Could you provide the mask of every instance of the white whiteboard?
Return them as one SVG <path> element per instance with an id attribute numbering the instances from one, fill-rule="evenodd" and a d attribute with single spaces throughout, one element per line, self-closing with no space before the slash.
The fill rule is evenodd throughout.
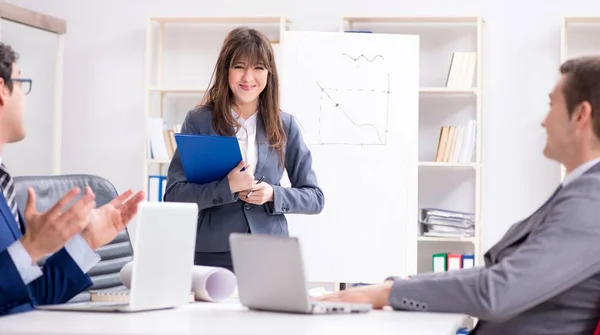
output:
<path id="1" fill-rule="evenodd" d="M 325 196 L 325 208 L 320 215 L 287 215 L 291 236 L 299 236 L 303 250 L 305 267 L 309 282 L 380 282 L 389 275 L 405 275 L 416 272 L 416 263 L 418 152 L 419 36 L 402 35 L 285 31 L 282 43 L 282 110 L 296 116 L 313 156 L 314 169 Z"/>
<path id="2" fill-rule="evenodd" d="M 2 156 L 4 162 L 13 175 L 50 175 L 55 173 L 54 169 L 61 157 L 57 154 L 60 148 L 56 147 L 55 137 L 60 135 L 55 118 L 56 74 L 56 64 L 59 46 L 58 36 L 54 33 L 6 20 L 0 20 L 0 38 L 2 42 L 12 46 L 19 55 L 18 65 L 22 72 L 20 77 L 33 79 L 31 92 L 25 98 L 24 120 L 26 133 L 25 139 L 19 142 L 6 144 Z"/>

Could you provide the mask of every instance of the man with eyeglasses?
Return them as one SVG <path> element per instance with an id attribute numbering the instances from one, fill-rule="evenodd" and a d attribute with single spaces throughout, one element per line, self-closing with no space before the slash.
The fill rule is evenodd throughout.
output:
<path id="1" fill-rule="evenodd" d="M 95 208 L 95 195 L 88 186 L 79 200 L 75 201 L 82 190 L 75 188 L 71 190 L 50 209 L 43 213 L 36 211 L 36 195 L 32 188 L 28 188 L 28 200 L 22 215 L 17 207 L 13 181 L 1 159 L 2 150 L 5 144 L 17 142 L 25 137 L 23 118 L 24 110 L 24 96 L 30 92 L 33 80 L 20 77 L 20 71 L 17 64 L 18 55 L 10 46 L 0 43 L 0 311 L 0 315 L 17 313 L 33 309 L 36 305 L 64 303 L 93 284 L 86 273 L 101 259 L 95 250 L 113 240 L 116 236 L 130 221 L 137 211 L 137 207 L 144 197 L 142 191 L 133 195 L 133 191 L 129 190 L 102 207 Z M 41 268 L 37 263 L 42 257 L 50 255 Z"/>
<path id="2" fill-rule="evenodd" d="M 20 84 L 21 85 L 21 89 L 25 95 L 29 94 L 31 92 L 32 84 L 32 79 L 20 78 L 11 78 L 12 81 Z"/>

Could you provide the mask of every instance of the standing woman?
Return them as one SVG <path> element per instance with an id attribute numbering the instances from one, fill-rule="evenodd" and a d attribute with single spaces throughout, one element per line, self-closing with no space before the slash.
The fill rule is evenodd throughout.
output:
<path id="1" fill-rule="evenodd" d="M 324 196 L 312 167 L 312 156 L 302 137 L 294 116 L 280 111 L 279 82 L 272 47 L 267 37 L 254 29 L 236 28 L 227 35 L 222 46 L 216 65 L 211 86 L 198 106 L 187 114 L 181 130 L 182 134 L 237 136 L 243 159 L 224 179 L 204 184 L 195 184 L 186 180 L 178 150 L 174 155 L 169 167 L 165 201 L 198 203 L 200 209 L 196 242 L 195 264 L 233 269 L 228 238 L 232 232 L 278 235 L 287 236 L 289 232 L 285 214 L 316 214 L 322 211 L 324 204 Z M 285 167 L 291 184 L 291 189 L 279 185 Z"/>

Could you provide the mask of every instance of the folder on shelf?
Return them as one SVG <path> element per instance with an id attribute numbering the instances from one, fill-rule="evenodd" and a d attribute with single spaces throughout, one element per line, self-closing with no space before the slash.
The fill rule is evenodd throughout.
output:
<path id="1" fill-rule="evenodd" d="M 147 200 L 150 202 L 161 202 L 163 198 L 166 185 L 166 176 L 160 175 L 150 175 L 148 178 L 148 187 Z"/>
<path id="2" fill-rule="evenodd" d="M 440 253 L 438 254 L 434 254 L 432 257 L 432 266 L 433 272 L 445 272 L 447 269 L 447 254 L 445 253 Z"/>
<path id="3" fill-rule="evenodd" d="M 453 270 L 457 270 L 462 268 L 462 254 L 457 254 L 449 253 L 447 256 L 448 260 L 447 267 L 448 271 Z"/>
<path id="4" fill-rule="evenodd" d="M 453 270 L 457 270 L 465 268 L 470 268 L 474 267 L 474 254 L 448 253 L 437 253 L 432 255 L 432 272 L 444 272 Z"/>
<path id="5" fill-rule="evenodd" d="M 228 173 L 240 163 L 242 157 L 238 142 L 236 137 L 203 135 L 177 134 L 175 136 L 179 153 L 186 178 L 189 182 L 203 184 L 220 180 L 226 177 Z"/>
<path id="6" fill-rule="evenodd" d="M 462 257 L 462 268 L 470 268 L 474 267 L 474 255 L 472 254 L 463 254 Z"/>

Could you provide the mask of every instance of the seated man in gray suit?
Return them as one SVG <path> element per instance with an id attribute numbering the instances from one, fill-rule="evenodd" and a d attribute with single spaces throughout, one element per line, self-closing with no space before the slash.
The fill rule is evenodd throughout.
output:
<path id="1" fill-rule="evenodd" d="M 568 174 L 563 182 L 544 204 L 529 217 L 513 225 L 498 243 L 484 255 L 485 266 L 442 273 L 419 274 L 406 279 L 395 278 L 382 284 L 360 287 L 334 293 L 320 300 L 372 303 L 376 309 L 388 305 L 397 310 L 429 311 L 467 314 L 480 319 L 471 334 L 581 334 L 592 335 L 600 315 L 600 57 L 583 57 L 567 61 L 560 68 L 561 76 L 550 95 L 550 109 L 542 125 L 547 131 L 547 140 L 544 155 L 563 164 Z"/>

